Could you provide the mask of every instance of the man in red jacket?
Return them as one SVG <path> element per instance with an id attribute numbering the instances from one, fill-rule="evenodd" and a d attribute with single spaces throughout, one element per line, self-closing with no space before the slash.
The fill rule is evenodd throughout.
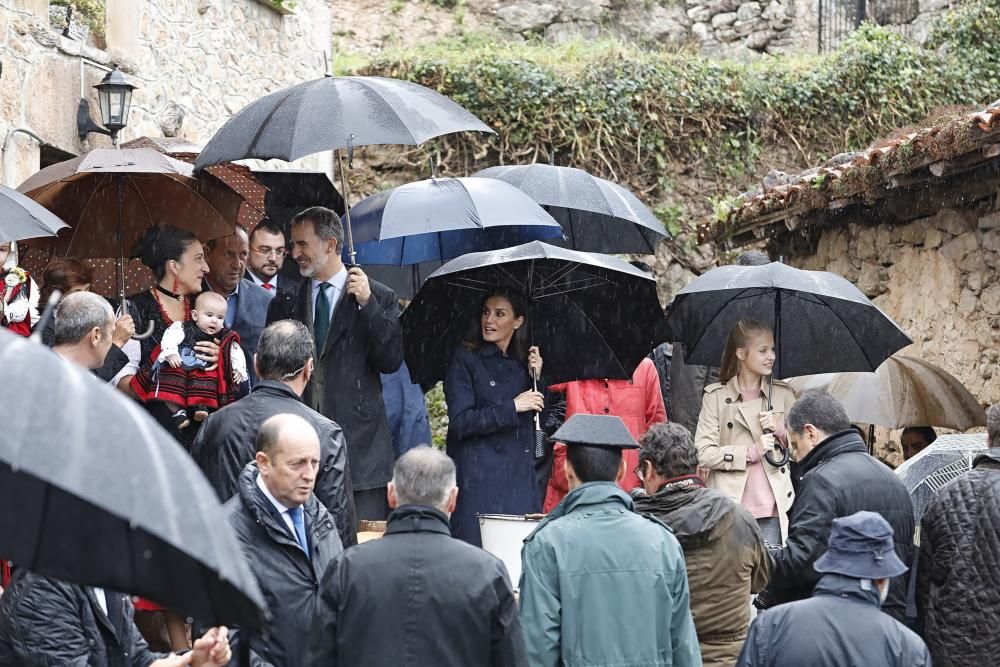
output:
<path id="1" fill-rule="evenodd" d="M 623 421 L 634 439 L 639 440 L 653 424 L 667 421 L 657 370 L 651 360 L 646 358 L 637 366 L 631 381 L 616 379 L 597 379 L 579 380 L 551 386 L 547 390 L 564 394 L 566 401 L 565 420 L 578 413 L 617 416 Z M 566 454 L 564 445 L 556 443 L 551 474 L 543 507 L 545 514 L 552 510 L 568 492 L 568 483 L 562 468 Z M 638 464 L 638 450 L 625 450 L 626 476 L 618 483 L 624 491 L 629 492 L 642 485 L 634 471 Z"/>

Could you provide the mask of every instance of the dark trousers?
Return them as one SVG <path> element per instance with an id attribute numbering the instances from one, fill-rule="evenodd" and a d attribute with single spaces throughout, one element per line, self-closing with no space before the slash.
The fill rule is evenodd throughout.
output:
<path id="1" fill-rule="evenodd" d="M 385 521 L 390 513 L 386 492 L 386 487 L 379 487 L 377 488 L 355 491 L 353 495 L 357 520 Z"/>

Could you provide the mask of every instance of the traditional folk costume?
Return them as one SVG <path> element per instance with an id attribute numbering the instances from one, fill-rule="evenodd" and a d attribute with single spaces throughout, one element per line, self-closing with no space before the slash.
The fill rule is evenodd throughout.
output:
<path id="1" fill-rule="evenodd" d="M 16 244 L 11 243 L 11 252 L 6 261 L 0 274 L 3 279 L 0 286 L 0 324 L 8 329 L 25 337 L 30 336 L 32 326 L 39 318 L 38 308 L 39 294 L 38 286 L 26 271 L 18 266 L 18 257 Z"/>
<path id="2" fill-rule="evenodd" d="M 164 333 L 159 346 L 154 348 L 148 360 L 131 380 L 131 387 L 142 402 L 160 401 L 192 410 L 214 411 L 235 401 L 239 396 L 240 385 L 249 380 L 245 356 L 239 345 L 239 335 L 226 327 L 215 334 L 204 333 L 192 320 L 172 323 Z M 214 370 L 208 371 L 209 364 L 197 358 L 194 349 L 196 342 L 220 340 L 219 362 Z M 174 369 L 165 359 L 173 354 L 181 357 L 181 365 Z"/>

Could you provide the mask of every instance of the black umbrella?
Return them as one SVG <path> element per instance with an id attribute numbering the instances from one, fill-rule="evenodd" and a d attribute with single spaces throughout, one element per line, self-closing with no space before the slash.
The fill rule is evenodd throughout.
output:
<path id="1" fill-rule="evenodd" d="M 33 238 L 55 236 L 59 230 L 68 227 L 61 219 L 30 198 L 8 187 L 0 186 L 0 243 L 15 241 Z"/>
<path id="2" fill-rule="evenodd" d="M 195 165 L 199 169 L 213 164 L 251 158 L 293 160 L 322 151 L 346 149 L 350 161 L 354 146 L 389 144 L 418 145 L 437 136 L 466 131 L 494 132 L 488 126 L 458 104 L 437 92 L 412 82 L 380 77 L 336 77 L 328 76 L 280 90 L 255 101 L 237 113 L 215 134 L 199 155 Z M 349 207 L 346 213 L 346 244 L 353 264 L 353 237 Z M 341 163 L 341 181 L 345 200 L 350 197 Z"/>
<path id="3" fill-rule="evenodd" d="M 206 479 L 181 446 L 138 405 L 44 347 L 7 332 L 0 332 L 0 386 L 6 388 L 4 434 L 0 441 L 0 554 L 30 571 L 67 581 L 139 595 L 208 623 L 260 627 L 266 604 L 218 499 Z"/>
<path id="4" fill-rule="evenodd" d="M 532 344 L 538 345 L 545 360 L 543 375 L 549 384 L 587 378 L 630 379 L 635 368 L 662 337 L 663 316 L 656 294 L 656 282 L 643 272 L 614 257 L 573 251 L 536 241 L 518 247 L 465 255 L 444 265 L 430 277 L 401 317 L 404 334 L 404 354 L 414 382 L 431 383 L 443 379 L 455 348 L 478 333 L 479 313 L 484 296 L 497 287 L 512 287 L 525 295 L 529 303 L 527 318 Z"/>
<path id="5" fill-rule="evenodd" d="M 478 172 L 474 176 L 501 180 L 517 187 L 545 208 L 563 227 L 565 239 L 550 242 L 555 245 L 589 252 L 654 254 L 658 243 L 669 236 L 663 225 L 649 209 L 633 194 L 619 185 L 591 175 L 579 169 L 542 164 L 491 167 Z"/>
<path id="6" fill-rule="evenodd" d="M 774 376 L 783 377 L 839 372 L 873 372 L 893 353 L 913 342 L 908 335 L 849 281 L 833 273 L 797 269 L 778 262 L 760 266 L 725 266 L 710 270 L 690 283 L 675 296 L 666 319 L 675 340 L 683 344 L 685 363 L 715 365 L 720 363 L 728 333 L 737 320 L 756 319 L 771 327 L 775 334 L 776 352 Z"/>

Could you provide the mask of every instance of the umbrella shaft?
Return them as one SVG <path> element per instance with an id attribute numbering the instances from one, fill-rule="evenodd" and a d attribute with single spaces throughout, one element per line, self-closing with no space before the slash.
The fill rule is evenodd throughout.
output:
<path id="1" fill-rule="evenodd" d="M 350 262 L 351 266 L 356 265 L 356 253 L 354 248 L 349 199 L 349 189 L 346 177 L 346 172 L 344 167 L 342 151 L 336 151 L 342 187 L 345 212 L 345 232 Z"/>

